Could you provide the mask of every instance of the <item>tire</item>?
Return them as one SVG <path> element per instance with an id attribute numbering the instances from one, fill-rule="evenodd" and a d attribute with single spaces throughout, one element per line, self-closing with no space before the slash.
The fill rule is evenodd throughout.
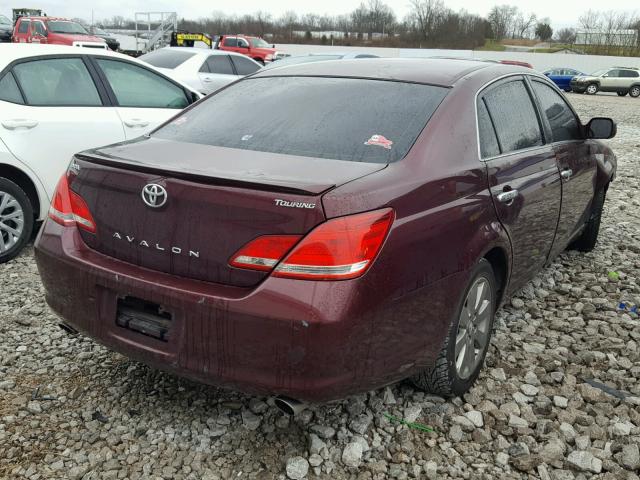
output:
<path id="1" fill-rule="evenodd" d="M 9 261 L 19 254 L 31 237 L 34 225 L 34 219 L 33 208 L 29 199 L 23 190 L 13 182 L 5 178 L 0 178 L 0 264 L 5 263 Z"/>
<path id="2" fill-rule="evenodd" d="M 469 390 L 477 378 L 483 365 L 491 338 L 497 301 L 495 275 L 489 262 L 485 259 L 481 259 L 471 273 L 469 282 L 463 293 L 454 317 L 451 322 L 448 334 L 433 367 L 416 374 L 409 379 L 418 389 L 437 394 L 446 398 L 454 396 L 461 396 Z M 464 352 L 469 351 L 466 347 L 467 343 L 462 344 L 456 357 L 456 340 L 460 334 L 464 338 L 468 339 L 469 328 L 462 328 L 466 335 L 461 332 L 461 320 L 464 320 L 469 302 L 473 302 L 473 294 L 478 291 L 479 282 L 483 286 L 480 307 L 484 306 L 484 310 L 474 308 L 474 312 L 470 315 L 475 333 L 474 338 L 478 340 L 478 350 L 474 349 L 475 353 L 473 362 L 465 362 L 462 348 L 465 348 Z M 462 368 L 458 368 L 456 360 L 463 356 Z M 480 310 L 485 313 L 478 316 Z"/>
<path id="3" fill-rule="evenodd" d="M 633 85 L 629 91 L 629 95 L 634 98 L 638 98 L 640 95 L 640 86 L 638 85 Z"/>
<path id="4" fill-rule="evenodd" d="M 598 85 L 594 83 L 590 83 L 586 88 L 586 90 L 585 92 L 590 95 L 593 95 L 597 93 L 599 89 Z"/>
<path id="5" fill-rule="evenodd" d="M 621 97 L 622 97 L 626 96 L 628 92 L 624 91 L 617 91 L 617 95 Z"/>
<path id="6" fill-rule="evenodd" d="M 584 230 L 580 236 L 575 240 L 571 246 L 571 248 L 582 252 L 589 252 L 593 250 L 597 242 L 601 220 L 602 213 L 607 189 L 603 188 L 594 195 L 593 203 L 591 213 Z"/>

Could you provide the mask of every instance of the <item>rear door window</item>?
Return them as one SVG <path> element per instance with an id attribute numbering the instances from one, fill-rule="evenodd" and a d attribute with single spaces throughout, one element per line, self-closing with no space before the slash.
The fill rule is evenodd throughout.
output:
<path id="1" fill-rule="evenodd" d="M 494 125 L 502 153 L 507 153 L 538 146 L 543 144 L 541 131 L 536 112 L 527 88 L 522 80 L 516 80 L 498 85 L 487 92 L 483 97 Z"/>
<path id="2" fill-rule="evenodd" d="M 551 129 L 554 142 L 570 140 L 576 140 L 582 138 L 578 121 L 573 112 L 562 97 L 551 87 L 538 81 L 532 81 L 533 90 L 538 98 L 542 111 L 549 123 Z"/>
<path id="3" fill-rule="evenodd" d="M 332 159 L 363 162 L 387 163 L 399 160 L 405 156 L 447 93 L 447 88 L 427 85 L 388 81 L 341 78 L 297 77 L 274 77 L 270 78 L 250 78 L 216 93 L 172 122 L 153 133 L 154 137 L 189 143 L 204 144 L 238 149 Z"/>
<path id="4" fill-rule="evenodd" d="M 480 99 L 478 102 L 478 123 L 480 147 L 482 159 L 495 156 L 499 154 L 500 150 L 494 127 L 486 107 L 484 100 Z"/>
<path id="5" fill-rule="evenodd" d="M 104 73 L 117 99 L 119 106 L 126 107 L 159 108 L 172 108 L 181 109 L 190 104 L 183 89 L 165 78 L 147 69 L 127 62 L 115 60 L 97 59 L 98 64 Z"/>
<path id="6" fill-rule="evenodd" d="M 13 71 L 17 81 L 20 85 L 25 96 L 26 103 L 38 106 L 97 106 L 102 105 L 96 86 L 81 58 L 58 58 L 29 61 L 14 66 Z"/>
<path id="7" fill-rule="evenodd" d="M 262 67 L 246 57 L 242 56 L 230 56 L 232 61 L 235 66 L 237 74 L 243 76 L 251 74 L 255 72 Z"/>
<path id="8" fill-rule="evenodd" d="M 229 55 L 210 55 L 207 59 L 206 64 L 209 72 L 214 74 L 235 75 L 232 65 L 230 61 Z"/>
<path id="9" fill-rule="evenodd" d="M 26 34 L 28 31 L 30 23 L 30 21 L 22 20 L 24 21 L 21 21 L 18 29 L 18 33 L 21 33 Z"/>
<path id="10" fill-rule="evenodd" d="M 157 68 L 174 69 L 181 65 L 196 54 L 193 52 L 177 50 L 159 49 L 139 57 L 139 59 Z"/>
<path id="11" fill-rule="evenodd" d="M 14 103 L 23 104 L 24 100 L 13 75 L 10 71 L 0 80 L 0 100 Z"/>

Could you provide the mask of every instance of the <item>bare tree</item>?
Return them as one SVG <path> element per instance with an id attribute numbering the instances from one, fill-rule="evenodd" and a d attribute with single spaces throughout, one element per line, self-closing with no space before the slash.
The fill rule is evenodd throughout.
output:
<path id="1" fill-rule="evenodd" d="M 513 27 L 518 11 L 518 7 L 507 5 L 503 5 L 499 6 L 494 6 L 491 10 L 488 17 L 488 21 L 491 26 L 494 40 L 501 40 L 507 37 L 507 35 L 513 31 Z"/>

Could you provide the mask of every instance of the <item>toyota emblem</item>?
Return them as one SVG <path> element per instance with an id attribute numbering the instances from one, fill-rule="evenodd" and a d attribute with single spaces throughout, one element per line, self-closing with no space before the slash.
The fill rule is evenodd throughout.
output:
<path id="1" fill-rule="evenodd" d="M 142 198 L 145 204 L 150 207 L 155 208 L 159 208 L 165 205 L 168 198 L 167 190 L 163 186 L 156 184 L 148 184 L 143 187 L 142 192 Z"/>

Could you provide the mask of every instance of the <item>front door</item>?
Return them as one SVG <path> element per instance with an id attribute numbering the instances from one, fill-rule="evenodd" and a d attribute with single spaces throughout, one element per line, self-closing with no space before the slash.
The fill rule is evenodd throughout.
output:
<path id="1" fill-rule="evenodd" d="M 579 119 L 567 102 L 554 88 L 541 81 L 532 79 L 531 85 L 540 105 L 541 115 L 551 144 L 555 153 L 559 171 L 562 181 L 562 206 L 554 245 L 551 256 L 561 253 L 586 220 L 589 215 L 596 182 L 597 168 L 595 160 L 590 151 L 589 142 L 585 141 L 581 131 Z"/>
<path id="2" fill-rule="evenodd" d="M 509 78 L 490 87 L 481 93 L 478 103 L 478 116 L 482 155 L 486 164 L 490 189 L 498 218 L 509 235 L 512 248 L 512 264 L 510 292 L 522 287 L 546 262 L 552 247 L 561 206 L 561 184 L 554 151 L 550 145 L 545 145 L 540 123 L 535 109 L 530 90 L 521 76 Z"/>

